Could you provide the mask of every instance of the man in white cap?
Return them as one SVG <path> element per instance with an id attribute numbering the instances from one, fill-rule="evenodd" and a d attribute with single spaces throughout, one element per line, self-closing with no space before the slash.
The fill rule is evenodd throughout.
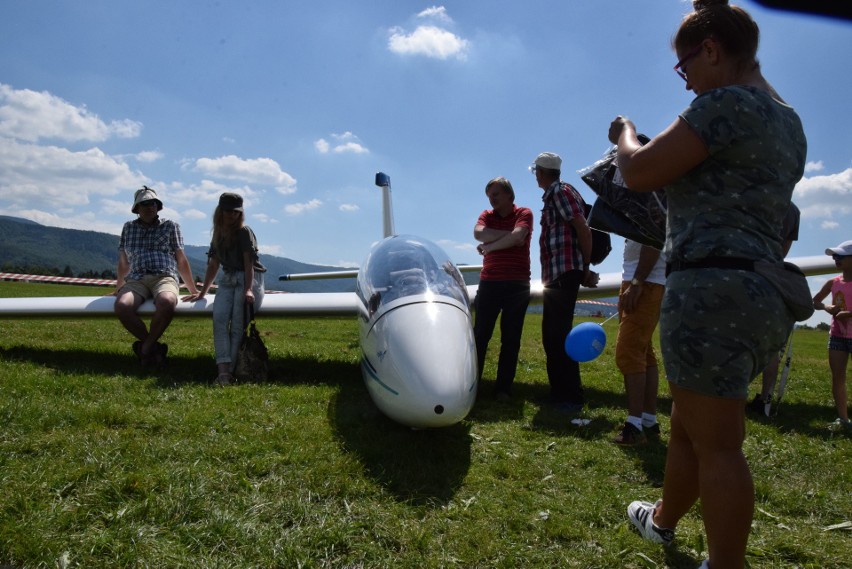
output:
<path id="1" fill-rule="evenodd" d="M 120 238 L 114 311 L 123 325 L 137 340 L 133 345 L 133 350 L 143 365 L 164 365 L 168 347 L 158 342 L 172 320 L 179 293 L 178 278 L 179 273 L 191 294 L 198 294 L 185 251 L 180 227 L 176 222 L 159 218 L 158 213 L 164 206 L 153 189 L 144 186 L 135 192 L 132 212 L 138 215 L 137 219 L 124 224 Z M 155 312 L 148 328 L 136 311 L 147 298 L 154 298 Z"/>
<path id="2" fill-rule="evenodd" d="M 543 190 L 540 243 L 541 276 L 544 287 L 543 304 L 542 339 L 545 351 L 551 401 L 558 411 L 573 413 L 580 411 L 584 403 L 579 364 L 567 355 L 564 348 L 565 340 L 572 328 L 575 305 L 580 286 L 595 287 L 599 276 L 589 268 L 592 251 L 592 234 L 585 217 L 585 203 L 579 192 L 571 185 L 560 180 L 562 159 L 554 153 L 545 152 L 538 155 L 531 167 L 539 187 Z"/>

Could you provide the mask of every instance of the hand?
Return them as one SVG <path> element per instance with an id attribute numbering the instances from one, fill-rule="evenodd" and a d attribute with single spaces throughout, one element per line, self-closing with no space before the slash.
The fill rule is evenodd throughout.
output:
<path id="1" fill-rule="evenodd" d="M 584 275 L 582 286 L 589 288 L 596 288 L 599 281 L 600 277 L 598 273 L 589 269 L 587 269 Z"/>
<path id="2" fill-rule="evenodd" d="M 622 132 L 625 127 L 629 127 L 635 131 L 635 126 L 632 121 L 631 121 L 625 117 L 618 115 L 612 122 L 609 129 L 608 136 L 609 141 L 617 145 Z"/>
<path id="3" fill-rule="evenodd" d="M 203 299 L 206 293 L 204 292 L 197 291 L 183 297 L 180 299 L 184 302 L 192 302 L 197 301 Z"/>
<path id="4" fill-rule="evenodd" d="M 486 254 L 485 245 L 483 244 L 479 244 L 477 247 L 477 251 L 479 254 L 484 256 Z"/>
<path id="5" fill-rule="evenodd" d="M 251 304 L 254 304 L 255 300 L 255 298 L 252 290 L 248 290 L 245 294 L 245 301 Z"/>
<path id="6" fill-rule="evenodd" d="M 635 308 L 641 295 L 641 285 L 630 285 L 622 294 L 619 299 L 619 304 L 625 314 L 631 313 Z"/>

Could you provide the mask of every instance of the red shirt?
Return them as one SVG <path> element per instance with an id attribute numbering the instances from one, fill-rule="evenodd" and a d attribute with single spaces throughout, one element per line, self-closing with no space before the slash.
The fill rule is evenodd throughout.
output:
<path id="1" fill-rule="evenodd" d="M 477 225 L 482 225 L 486 228 L 499 230 L 512 231 L 517 227 L 526 227 L 528 232 L 522 245 L 512 247 L 492 252 L 484 256 L 483 267 L 480 274 L 480 280 L 521 280 L 530 281 L 530 245 L 532 233 L 533 217 L 530 209 L 513 205 L 513 211 L 505 217 L 501 217 L 493 210 L 485 210 L 479 217 Z"/>

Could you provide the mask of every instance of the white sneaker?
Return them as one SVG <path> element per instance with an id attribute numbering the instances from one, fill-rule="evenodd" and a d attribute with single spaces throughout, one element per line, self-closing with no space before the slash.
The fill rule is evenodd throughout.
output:
<path id="1" fill-rule="evenodd" d="M 637 529 L 642 537 L 649 540 L 663 545 L 667 545 L 671 544 L 675 536 L 674 530 L 657 526 L 653 521 L 655 509 L 660 505 L 661 499 L 654 504 L 641 501 L 635 501 L 630 504 L 627 509 L 628 518 Z"/>

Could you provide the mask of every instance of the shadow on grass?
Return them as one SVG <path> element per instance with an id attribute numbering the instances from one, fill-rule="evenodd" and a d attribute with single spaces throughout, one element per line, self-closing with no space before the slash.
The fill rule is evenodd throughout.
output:
<path id="1" fill-rule="evenodd" d="M 341 382 L 339 389 L 329 404 L 329 419 L 343 448 L 357 457 L 364 466 L 365 473 L 389 491 L 398 500 L 416 505 L 444 505 L 453 498 L 465 479 L 471 464 L 471 439 L 468 426 L 465 422 L 449 427 L 438 429 L 414 430 L 398 424 L 384 416 L 371 401 L 356 366 L 352 381 Z"/>
<path id="2" fill-rule="evenodd" d="M 467 475 L 471 462 L 471 439 L 468 426 L 464 423 L 437 430 L 413 430 L 391 421 L 378 410 L 368 395 L 357 364 L 335 361 L 320 361 L 308 358 L 274 358 L 270 363 L 270 384 L 287 385 L 325 385 L 337 388 L 328 405 L 329 423 L 342 448 L 353 455 L 364 466 L 365 472 L 399 500 L 420 505 L 445 504 L 451 500 Z M 166 368 L 158 370 L 143 369 L 133 355 L 75 350 L 14 347 L 0 349 L 0 360 L 29 362 L 68 374 L 114 375 L 119 373 L 142 378 L 154 378 L 156 387 L 167 389 L 183 384 L 209 384 L 215 375 L 215 366 L 210 356 L 170 356 Z"/>
<path id="3" fill-rule="evenodd" d="M 169 356 L 166 366 L 161 368 L 143 367 L 132 352 L 125 355 L 108 352 L 95 352 L 84 350 L 70 350 L 18 347 L 0 348 L 0 359 L 26 361 L 71 374 L 88 374 L 111 375 L 120 374 L 144 378 L 153 377 L 159 387 L 174 387 L 179 384 L 194 383 L 210 383 L 215 376 L 216 368 L 211 358 L 206 356 L 184 357 Z"/>
<path id="4" fill-rule="evenodd" d="M 307 385 L 318 384 L 338 387 L 328 404 L 329 422 L 344 451 L 350 453 L 363 465 L 365 473 L 399 500 L 417 505 L 443 505 L 452 500 L 468 473 L 471 462 L 471 439 L 468 426 L 463 422 L 454 426 L 438 429 L 414 430 L 392 421 L 380 412 L 369 396 L 357 364 L 329 361 L 321 362 L 308 358 L 284 358 L 272 361 L 271 380 L 276 382 Z"/>

